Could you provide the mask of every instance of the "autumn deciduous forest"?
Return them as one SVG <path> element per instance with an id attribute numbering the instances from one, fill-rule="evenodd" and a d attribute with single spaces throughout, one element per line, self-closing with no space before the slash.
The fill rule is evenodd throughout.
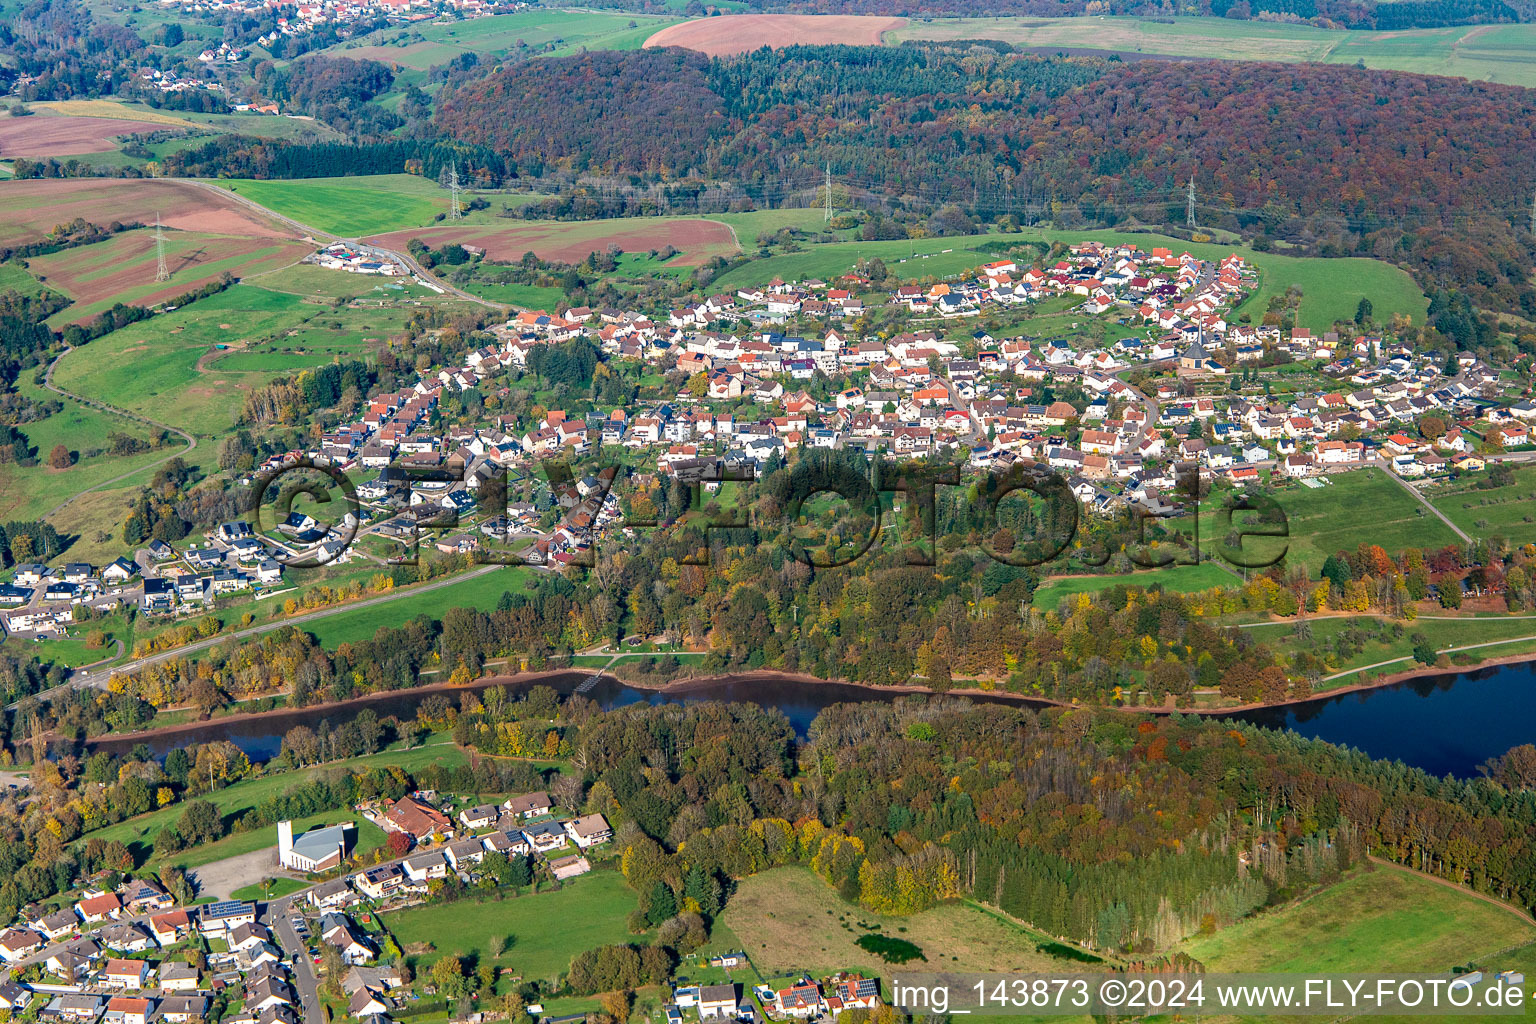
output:
<path id="1" fill-rule="evenodd" d="M 999 53 L 1004 47 L 908 48 L 796 47 L 713 60 L 677 50 L 593 54 L 507 66 L 445 97 L 432 125 L 441 134 L 503 153 L 518 175 L 613 175 L 665 181 L 696 175 L 762 191 L 818 176 L 828 162 L 839 177 L 896 200 L 977 204 L 977 213 L 1047 216 L 1064 226 L 1182 221 L 1183 185 L 1193 173 L 1208 224 L 1284 240 L 1323 255 L 1370 255 L 1405 263 L 1428 284 L 1468 289 L 1481 304 L 1536 311 L 1526 276 L 1533 240 L 1525 231 L 1530 183 L 1536 179 L 1536 90 L 1342 66 L 1146 61 L 1132 64 Z"/>

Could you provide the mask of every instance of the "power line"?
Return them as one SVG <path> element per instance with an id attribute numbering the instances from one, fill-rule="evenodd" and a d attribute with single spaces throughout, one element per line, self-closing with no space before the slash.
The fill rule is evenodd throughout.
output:
<path id="1" fill-rule="evenodd" d="M 171 276 L 167 262 L 165 248 L 165 239 L 158 211 L 156 215 L 155 240 L 157 259 L 156 282 L 164 282 L 169 281 Z"/>
<path id="2" fill-rule="evenodd" d="M 1185 182 L 1184 195 L 1155 186 L 1126 190 L 1114 199 L 1065 201 L 1065 205 L 1082 208 L 1089 216 L 1111 213 L 1171 223 L 1182 197 L 1187 221 L 1196 225 L 1201 217 L 1214 221 L 1233 215 L 1263 220 L 1322 217 L 1330 224 L 1363 232 L 1391 228 L 1407 232 L 1424 227 L 1453 228 L 1468 221 L 1472 214 L 1416 204 L 1412 209 L 1373 211 L 1352 215 L 1337 210 L 1303 209 L 1299 203 L 1268 203 L 1260 207 L 1243 207 L 1204 196 L 1195 188 L 1194 218 L 1189 213 L 1189 185 Z M 850 197 L 897 205 L 940 206 L 970 200 L 974 210 L 1022 211 L 1030 223 L 1050 205 L 1054 197 L 1023 179 L 1004 188 L 982 189 L 972 182 L 971 197 L 963 197 L 962 189 L 931 181 L 909 184 L 844 176 L 840 185 Z M 724 209 L 731 200 L 748 199 L 763 207 L 787 205 L 799 208 L 822 206 L 825 214 L 826 196 L 817 194 L 826 187 L 827 167 L 820 168 L 812 179 L 790 175 L 762 182 L 713 181 L 707 184 L 656 184 L 643 194 L 663 195 L 673 208 Z M 625 188 L 614 189 L 597 183 L 554 179 L 517 179 L 517 187 L 506 191 L 538 194 L 587 196 L 607 205 L 621 202 Z"/>
<path id="3" fill-rule="evenodd" d="M 1196 197 L 1194 173 L 1192 172 L 1188 183 L 1187 200 L 1187 226 L 1193 229 L 1196 225 Z"/>
<path id="4" fill-rule="evenodd" d="M 824 223 L 830 224 L 832 217 L 832 197 L 831 184 L 830 163 L 827 163 L 825 173 L 825 200 Z M 1532 216 L 1536 216 L 1535 212 Z"/>
<path id="5" fill-rule="evenodd" d="M 449 219 L 454 220 L 461 220 L 460 195 L 460 185 L 457 171 L 456 160 L 450 163 L 450 177 L 449 184 L 451 195 Z"/>

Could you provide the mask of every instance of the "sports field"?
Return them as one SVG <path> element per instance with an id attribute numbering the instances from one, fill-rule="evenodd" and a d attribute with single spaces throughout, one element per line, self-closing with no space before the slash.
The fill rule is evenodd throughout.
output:
<path id="1" fill-rule="evenodd" d="M 404 30 L 389 28 L 364 37 L 360 44 L 343 44 L 326 51 L 332 55 L 375 60 L 421 70 L 445 63 L 464 52 L 519 56 L 560 56 L 583 50 L 637 50 L 651 35 L 680 19 L 662 16 L 603 12 L 538 9 Z"/>
<path id="2" fill-rule="evenodd" d="M 497 963 L 530 980 L 553 980 L 568 970 L 572 959 L 581 952 L 602 945 L 638 941 L 627 929 L 626 918 L 639 902 L 617 871 L 604 870 L 574 879 L 559 890 L 507 898 L 427 904 L 388 915 L 384 922 L 407 953 L 417 953 L 415 971 L 419 976 L 442 955 L 475 956 L 479 963 Z M 493 944 L 511 937 L 503 955 L 493 957 Z"/>
<path id="3" fill-rule="evenodd" d="M 1471 894 L 1389 866 L 1378 866 L 1375 871 L 1361 872 L 1310 898 L 1258 915 L 1206 937 L 1195 938 L 1186 944 L 1187 951 L 1212 971 L 1335 972 L 1372 972 L 1445 971 L 1499 950 L 1536 940 L 1536 929 L 1505 910 L 1487 903 Z"/>
<path id="4" fill-rule="evenodd" d="M 1150 56 L 1354 64 L 1362 61 L 1367 67 L 1460 77 L 1515 85 L 1536 86 L 1536 25 L 1484 25 L 1398 31 L 1352 31 L 1323 29 L 1310 26 L 1204 17 L 1181 17 L 1170 21 L 1125 17 L 1071 17 L 1067 18 L 992 18 L 913 20 L 884 34 L 888 45 L 916 39 L 998 39 L 1019 47 L 1052 52 L 1119 54 L 1123 57 Z"/>

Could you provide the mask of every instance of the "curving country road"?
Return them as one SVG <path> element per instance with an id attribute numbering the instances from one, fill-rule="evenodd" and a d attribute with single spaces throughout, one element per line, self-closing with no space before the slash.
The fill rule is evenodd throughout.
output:
<path id="1" fill-rule="evenodd" d="M 452 296 L 493 309 L 504 311 L 512 307 L 476 296 L 452 285 L 431 274 L 407 253 L 384 248 L 360 238 L 341 236 L 323 231 L 276 212 L 231 190 L 202 179 L 188 178 L 160 178 L 155 180 L 179 182 L 192 185 L 212 193 L 295 230 L 306 239 L 326 244 L 333 242 L 351 242 L 365 250 L 394 258 L 424 281 L 429 281 Z"/>
<path id="2" fill-rule="evenodd" d="M 378 246 L 361 239 L 333 235 L 267 208 L 231 190 L 201 179 L 168 177 L 144 180 L 185 183 L 207 191 L 289 228 L 307 240 L 325 243 L 336 241 L 352 242 L 371 252 L 392 258 L 408 268 L 415 276 L 440 288 L 448 295 L 499 311 L 515 308 L 473 295 L 433 275 L 409 254 Z M 184 455 L 197 448 L 197 439 L 189 432 L 60 388 L 52 383 L 53 373 L 60 359 L 73 349 L 65 348 L 51 361 L 46 370 L 43 385 L 47 390 L 85 405 L 178 435 L 186 442 L 187 447 L 146 465 L 85 488 L 47 511 L 41 518 L 49 518 L 83 495 L 105 488 L 160 465 L 178 455 Z"/>

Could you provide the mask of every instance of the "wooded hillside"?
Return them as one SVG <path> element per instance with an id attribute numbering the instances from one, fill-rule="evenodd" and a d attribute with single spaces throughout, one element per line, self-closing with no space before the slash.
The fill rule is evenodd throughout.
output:
<path id="1" fill-rule="evenodd" d="M 1064 226 L 1183 220 L 1184 184 L 1194 175 L 1204 225 L 1285 240 L 1323 255 L 1372 255 L 1413 265 L 1427 284 L 1469 288 L 1480 303 L 1536 312 L 1536 300 L 1524 278 L 1533 240 L 1523 233 L 1536 167 L 1536 91 L 1461 80 L 1323 65 L 1046 59 L 987 48 L 795 47 L 711 61 L 683 52 L 604 53 L 511 66 L 453 92 L 434 121 L 443 134 L 504 152 L 520 173 L 599 172 L 664 180 L 697 174 L 769 193 L 818 177 L 829 162 L 839 179 L 889 199 L 970 205 L 981 215 L 1050 216 Z"/>

